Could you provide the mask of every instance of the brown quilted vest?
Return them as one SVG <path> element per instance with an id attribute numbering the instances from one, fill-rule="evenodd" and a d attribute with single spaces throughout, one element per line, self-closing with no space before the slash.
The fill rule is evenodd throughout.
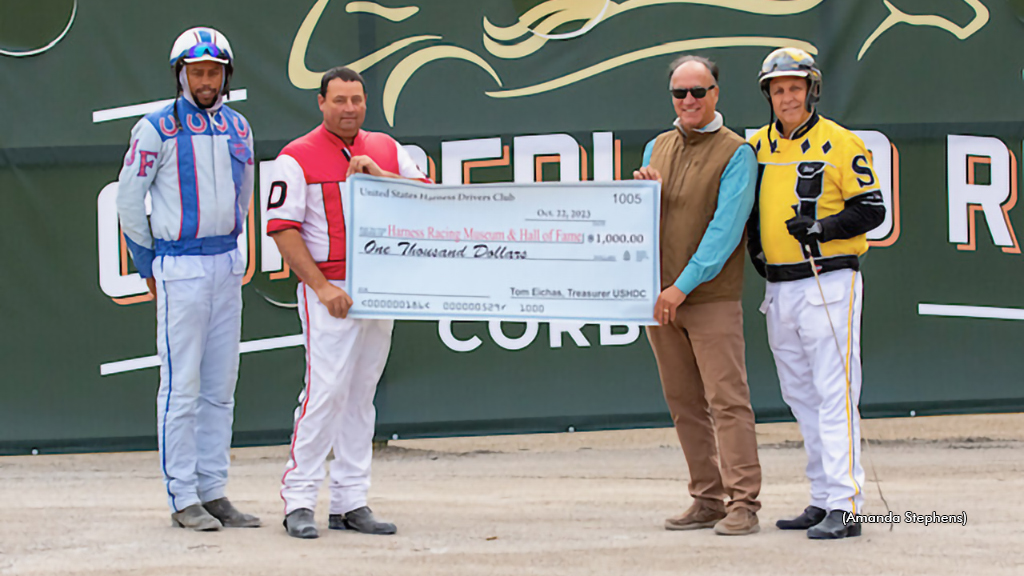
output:
<path id="1" fill-rule="evenodd" d="M 658 170 L 662 177 L 660 232 L 661 240 L 661 277 L 663 289 L 673 285 L 697 249 L 717 209 L 721 176 L 734 153 L 746 141 L 725 126 L 714 132 L 695 132 L 687 138 L 679 128 L 658 135 L 653 150 L 649 165 Z M 746 238 L 744 233 L 740 242 L 718 275 L 711 280 L 699 285 L 688 296 L 685 303 L 692 304 L 737 300 L 741 299 Z"/>

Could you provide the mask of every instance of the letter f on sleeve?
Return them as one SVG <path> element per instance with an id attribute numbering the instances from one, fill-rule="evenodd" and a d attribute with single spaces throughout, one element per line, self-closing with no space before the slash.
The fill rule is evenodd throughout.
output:
<path id="1" fill-rule="evenodd" d="M 162 140 L 151 123 L 145 118 L 137 123 L 132 131 L 131 144 L 119 177 L 116 205 L 120 223 L 129 249 L 136 267 L 143 278 L 152 277 L 152 262 L 155 255 L 153 238 L 145 207 L 145 197 L 156 175 L 159 165 L 159 153 L 162 147 Z"/>

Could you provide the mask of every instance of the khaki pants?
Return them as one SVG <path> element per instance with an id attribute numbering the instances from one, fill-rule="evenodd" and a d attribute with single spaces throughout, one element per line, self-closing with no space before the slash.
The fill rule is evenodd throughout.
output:
<path id="1" fill-rule="evenodd" d="M 689 492 L 693 498 L 723 502 L 729 496 L 728 506 L 742 506 L 755 512 L 761 508 L 758 498 L 761 482 L 761 470 L 758 458 L 753 415 L 746 375 L 741 302 L 729 301 L 696 305 L 682 304 L 672 325 L 647 327 L 647 332 L 657 363 L 664 393 L 690 472 Z"/>

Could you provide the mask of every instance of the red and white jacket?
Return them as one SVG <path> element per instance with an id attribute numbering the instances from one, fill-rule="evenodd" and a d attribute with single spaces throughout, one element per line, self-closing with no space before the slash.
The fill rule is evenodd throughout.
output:
<path id="1" fill-rule="evenodd" d="M 387 134 L 360 130 L 350 147 L 322 125 L 285 146 L 275 161 L 277 178 L 271 185 L 267 214 L 267 231 L 272 234 L 289 228 L 299 230 L 312 257 L 328 280 L 344 280 L 346 269 L 346 215 L 343 187 L 350 158 L 365 155 L 374 160 L 381 169 L 408 178 L 430 183 L 403 147 Z"/>

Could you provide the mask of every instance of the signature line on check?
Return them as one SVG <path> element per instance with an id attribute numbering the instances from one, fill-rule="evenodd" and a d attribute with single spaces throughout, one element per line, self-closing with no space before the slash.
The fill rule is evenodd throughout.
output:
<path id="1" fill-rule="evenodd" d="M 591 301 L 645 301 L 645 298 L 588 298 L 566 297 L 543 297 L 521 296 L 512 296 L 511 299 L 536 300 L 549 300 L 572 301 L 580 301 L 584 300 Z"/>
<path id="2" fill-rule="evenodd" d="M 396 296 L 408 296 L 431 297 L 463 298 L 474 298 L 489 299 L 491 296 L 469 295 L 460 295 L 438 294 L 400 293 L 388 292 L 364 291 L 359 294 L 383 295 Z"/>
<path id="3" fill-rule="evenodd" d="M 530 257 L 523 260 L 538 261 L 560 261 L 583 262 L 614 262 L 614 260 L 610 260 L 602 258 L 597 257 L 591 258 L 536 258 Z"/>

